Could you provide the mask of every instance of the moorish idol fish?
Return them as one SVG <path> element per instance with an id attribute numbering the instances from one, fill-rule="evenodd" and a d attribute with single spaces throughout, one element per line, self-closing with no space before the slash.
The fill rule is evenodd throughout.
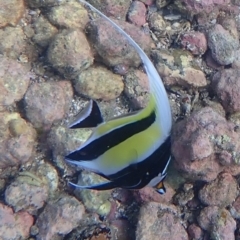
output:
<path id="1" fill-rule="evenodd" d="M 160 193 L 165 193 L 165 188 L 162 182 L 166 176 L 166 171 L 171 158 L 171 142 L 170 137 L 172 125 L 172 118 L 170 106 L 167 94 L 161 79 L 152 63 L 148 57 L 136 42 L 123 30 L 115 23 L 87 2 L 80 0 L 79 1 L 85 4 L 109 22 L 121 33 L 136 50 L 140 56 L 149 80 L 150 92 L 149 101 L 146 107 L 139 111 L 129 115 L 114 118 L 106 122 L 103 119 L 97 103 L 91 100 L 86 107 L 69 126 L 71 128 L 95 127 L 92 134 L 87 141 L 77 149 L 66 156 L 66 161 L 76 165 L 84 169 L 89 170 L 109 180 L 103 183 L 89 186 L 82 186 L 72 183 L 69 184 L 82 189 L 86 189 L 105 190 L 119 187 L 127 189 L 140 189 L 147 185 L 151 186 Z"/>

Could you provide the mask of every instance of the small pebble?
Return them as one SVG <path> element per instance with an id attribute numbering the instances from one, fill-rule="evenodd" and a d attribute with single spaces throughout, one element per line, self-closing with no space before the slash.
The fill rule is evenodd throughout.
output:
<path id="1" fill-rule="evenodd" d="M 201 228 L 195 224 L 192 224 L 188 226 L 188 233 L 191 239 L 198 240 L 204 239 L 203 238 L 203 236 L 204 234 Z"/>
<path id="2" fill-rule="evenodd" d="M 195 55 L 202 55 L 206 52 L 207 48 L 207 42 L 206 38 L 204 34 L 200 32 L 186 32 L 188 33 L 184 33 L 181 38 L 181 43 L 183 47 L 184 47 Z"/>
<path id="3" fill-rule="evenodd" d="M 145 24 L 146 22 L 146 14 L 147 10 L 145 6 L 142 2 L 138 1 L 133 1 L 130 7 L 128 14 L 128 20 L 134 24 L 138 26 L 141 26 Z"/>

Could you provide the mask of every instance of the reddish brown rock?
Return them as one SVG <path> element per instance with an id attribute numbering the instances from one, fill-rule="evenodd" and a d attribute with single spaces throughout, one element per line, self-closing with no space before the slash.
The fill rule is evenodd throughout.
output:
<path id="1" fill-rule="evenodd" d="M 52 42 L 50 44 L 48 49 L 47 56 L 48 60 L 53 67 L 66 77 L 74 78 L 82 71 L 88 68 L 93 62 L 93 55 L 91 51 L 90 46 L 85 35 L 81 31 L 77 30 L 65 30 L 60 33 L 56 35 Z"/>
<path id="2" fill-rule="evenodd" d="M 4 169 L 11 166 L 18 166 L 31 160 L 31 158 L 33 151 L 36 137 L 36 133 L 32 126 L 23 119 L 22 119 L 18 113 L 0 112 L 0 137 L 1 135 L 0 142 L 0 168 Z"/>
<path id="3" fill-rule="evenodd" d="M 211 233 L 211 237 L 214 239 L 219 239 L 228 240 L 232 239 L 233 240 L 235 239 L 235 235 L 234 233 L 236 229 L 236 223 L 234 219 L 233 219 L 231 215 L 226 209 L 221 209 L 223 210 L 220 210 L 217 216 L 213 219 L 212 219 L 210 231 L 209 232 Z"/>
<path id="4" fill-rule="evenodd" d="M 235 237 L 236 223 L 235 221 L 227 210 L 223 209 L 224 210 L 221 210 L 219 214 L 213 222 L 211 231 L 210 231 L 212 239 L 232 240 L 233 240 L 237 239 Z"/>
<path id="5" fill-rule="evenodd" d="M 117 19 L 123 19 L 125 20 L 127 12 L 131 3 L 131 1 L 129 0 L 89 0 L 88 2 L 98 9 L 106 15 L 110 17 L 113 17 Z"/>
<path id="6" fill-rule="evenodd" d="M 24 0 L 0 0 L 0 9 L 1 7 L 0 16 L 0 28 L 1 28 L 7 25 L 15 25 L 19 21 L 22 16 L 24 12 Z"/>
<path id="7" fill-rule="evenodd" d="M 208 32 L 208 45 L 211 50 L 212 56 L 218 63 L 222 65 L 226 65 L 230 64 L 234 61 L 235 53 L 239 46 L 239 40 L 234 37 L 226 30 L 221 26 L 221 25 L 217 24 Z"/>
<path id="8" fill-rule="evenodd" d="M 123 82 L 121 76 L 114 74 L 110 71 L 103 67 L 91 67 L 81 73 L 75 80 L 74 83 L 74 87 L 77 92 L 81 95 L 83 96 L 87 96 L 88 98 L 106 100 L 106 101 L 117 98 L 122 92 L 124 87 Z"/>
<path id="9" fill-rule="evenodd" d="M 146 204 L 141 207 L 138 219 L 137 227 L 136 232 L 136 240 L 143 240 L 156 239 L 167 240 L 172 239 L 185 240 L 189 238 L 184 228 L 181 223 L 181 221 L 177 214 L 178 214 L 176 208 L 171 205 L 167 205 L 151 202 Z"/>
<path id="10" fill-rule="evenodd" d="M 0 203 L 0 233 L 1 239 L 7 240 L 18 239 L 28 239 L 28 238 L 30 234 L 30 229 L 33 224 L 34 219 L 31 215 L 26 212 L 21 212 L 15 213 L 14 214 L 12 209 L 6 205 Z"/>
<path id="11" fill-rule="evenodd" d="M 4 105 L 4 106 L 13 104 L 15 101 L 19 101 L 22 98 L 26 91 L 29 85 L 31 76 L 30 69 L 29 67 L 21 64 L 14 60 L 8 59 L 10 58 L 0 57 L 0 93 L 1 91 L 0 98 L 0 105 Z"/>
<path id="12" fill-rule="evenodd" d="M 195 224 L 192 224 L 188 226 L 188 233 L 190 238 L 192 239 L 199 240 L 203 239 L 203 237 L 204 233 L 203 233 L 202 229 Z"/>
<path id="13" fill-rule="evenodd" d="M 225 173 L 223 172 L 218 175 L 217 179 L 216 179 L 210 183 L 206 184 L 199 192 L 199 198 L 202 203 L 208 205 L 214 206 L 225 207 L 229 205 L 234 201 L 237 196 L 238 192 L 238 186 L 236 181 L 229 173 Z"/>
<path id="14" fill-rule="evenodd" d="M 207 231 L 210 230 L 213 222 L 216 218 L 219 213 L 219 208 L 216 206 L 208 206 L 210 207 L 206 207 L 201 210 L 200 215 L 199 214 L 197 221 L 198 219 L 199 226 L 203 229 Z"/>
<path id="15" fill-rule="evenodd" d="M 239 134 L 235 132 L 233 123 L 225 121 L 226 119 L 210 108 L 206 107 L 197 112 L 193 113 L 188 119 L 177 123 L 173 130 L 172 139 L 173 139 L 172 146 L 172 152 L 175 158 L 175 164 L 178 169 L 184 172 L 184 176 L 195 180 L 212 181 L 217 177 L 218 173 L 225 169 L 229 171 L 232 175 L 236 175 L 240 173 L 239 157 L 240 155 Z"/>
<path id="16" fill-rule="evenodd" d="M 206 52 L 207 48 L 207 42 L 206 38 L 204 34 L 200 32 L 186 32 L 188 33 L 184 33 L 181 38 L 181 43 L 183 47 L 184 47 L 195 55 L 202 55 Z"/>
<path id="17" fill-rule="evenodd" d="M 202 210 L 198 218 L 199 225 L 205 230 L 209 232 L 210 233 L 212 238 L 214 239 L 235 240 L 234 233 L 236 229 L 236 223 L 229 213 L 226 209 L 219 209 L 219 208 L 215 206 L 210 206 L 212 207 L 207 207 Z"/>
<path id="18" fill-rule="evenodd" d="M 138 1 L 133 1 L 131 5 L 128 14 L 128 20 L 134 24 L 138 26 L 141 26 L 145 24 L 146 22 L 146 14 L 147 10 L 145 6 L 142 2 Z"/>
<path id="19" fill-rule="evenodd" d="M 39 234 L 38 234 L 36 239 L 39 240 L 43 239 L 48 240 L 56 239 L 55 238 L 60 235 L 65 235 L 72 231 L 72 229 L 76 228 L 79 224 L 83 217 L 85 211 L 83 205 L 73 197 L 67 196 L 62 196 L 55 201 L 49 202 L 44 209 L 44 210 L 39 216 L 36 222 L 36 226 L 37 226 L 39 230 Z"/>
<path id="20" fill-rule="evenodd" d="M 238 69 L 225 69 L 223 70 L 218 72 L 213 76 L 212 83 L 212 88 L 216 94 L 219 99 L 220 99 L 225 111 L 229 113 L 240 112 L 240 100 L 239 102 L 240 96 L 240 70 Z"/>
<path id="21" fill-rule="evenodd" d="M 128 66 L 139 66 L 141 61 L 139 56 L 123 35 L 113 28 L 111 24 L 105 20 L 101 19 L 98 19 L 91 22 L 87 29 L 90 35 L 91 42 L 93 43 L 98 53 L 103 59 L 104 63 L 110 66 L 115 66 L 120 64 Z M 131 35 L 131 36 L 144 50 L 147 54 L 150 50 L 152 41 L 149 35 L 145 33 L 138 27 L 132 24 L 122 21 L 114 20 L 118 25 Z"/>
<path id="22" fill-rule="evenodd" d="M 26 108 L 26 114 L 31 123 L 37 128 L 41 128 L 48 129 L 55 120 L 61 119 L 68 110 L 70 106 L 71 101 L 73 94 L 72 88 L 70 82 L 64 81 L 60 81 L 58 82 L 49 82 L 35 83 L 30 86 L 25 96 L 24 101 Z"/>

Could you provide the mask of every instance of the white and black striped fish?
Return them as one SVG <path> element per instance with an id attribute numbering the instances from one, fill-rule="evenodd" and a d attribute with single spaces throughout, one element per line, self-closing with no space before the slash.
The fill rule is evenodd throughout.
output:
<path id="1" fill-rule="evenodd" d="M 72 128 L 91 127 L 95 127 L 94 131 L 87 141 L 77 149 L 66 157 L 66 161 L 88 170 L 90 170 L 106 178 L 108 181 L 103 183 L 89 186 L 81 186 L 71 183 L 73 186 L 85 189 L 89 189 L 104 190 L 118 187 L 129 189 L 140 189 L 147 185 L 154 187 L 160 193 L 164 193 L 165 189 L 163 183 L 168 165 L 171 158 L 171 152 L 170 154 L 171 144 L 170 136 L 172 125 L 172 117 L 168 97 L 161 79 L 152 63 L 144 52 L 134 40 L 123 30 L 110 19 L 88 3 L 84 1 L 79 0 L 112 24 L 120 33 L 124 35 L 129 42 L 136 50 L 140 56 L 149 79 L 150 91 L 150 97 L 147 106 L 143 109 L 133 114 L 120 117 L 104 122 L 100 111 L 96 102 L 91 100 L 85 109 L 79 115 L 78 119 L 69 126 Z"/>

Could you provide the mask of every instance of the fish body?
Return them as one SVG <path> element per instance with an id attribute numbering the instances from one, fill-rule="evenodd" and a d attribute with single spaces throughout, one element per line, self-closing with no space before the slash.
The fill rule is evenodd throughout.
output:
<path id="1" fill-rule="evenodd" d="M 160 194 L 165 192 L 163 181 L 166 175 L 166 170 L 171 158 L 171 141 L 170 136 L 172 124 L 172 120 L 171 111 L 167 94 L 161 79 L 152 63 L 147 56 L 135 41 L 124 31 L 110 19 L 85 1 L 79 0 L 81 2 L 89 6 L 92 10 L 96 12 L 108 21 L 121 33 L 126 37 L 129 42 L 136 50 L 140 56 L 149 79 L 150 93 L 149 102 L 145 108 L 135 113 L 128 115 L 112 119 L 106 122 L 102 118 L 101 113 L 96 102 L 91 100 L 85 109 L 79 115 L 76 121 L 70 124 L 70 128 L 89 127 L 95 127 L 92 134 L 86 142 L 66 157 L 66 161 L 88 170 L 92 171 L 106 178 L 108 181 L 101 184 L 86 186 L 81 186 L 71 183 L 74 186 L 84 189 L 89 189 L 104 190 L 119 187 L 129 189 L 139 189 L 147 185 L 154 187 Z"/>

